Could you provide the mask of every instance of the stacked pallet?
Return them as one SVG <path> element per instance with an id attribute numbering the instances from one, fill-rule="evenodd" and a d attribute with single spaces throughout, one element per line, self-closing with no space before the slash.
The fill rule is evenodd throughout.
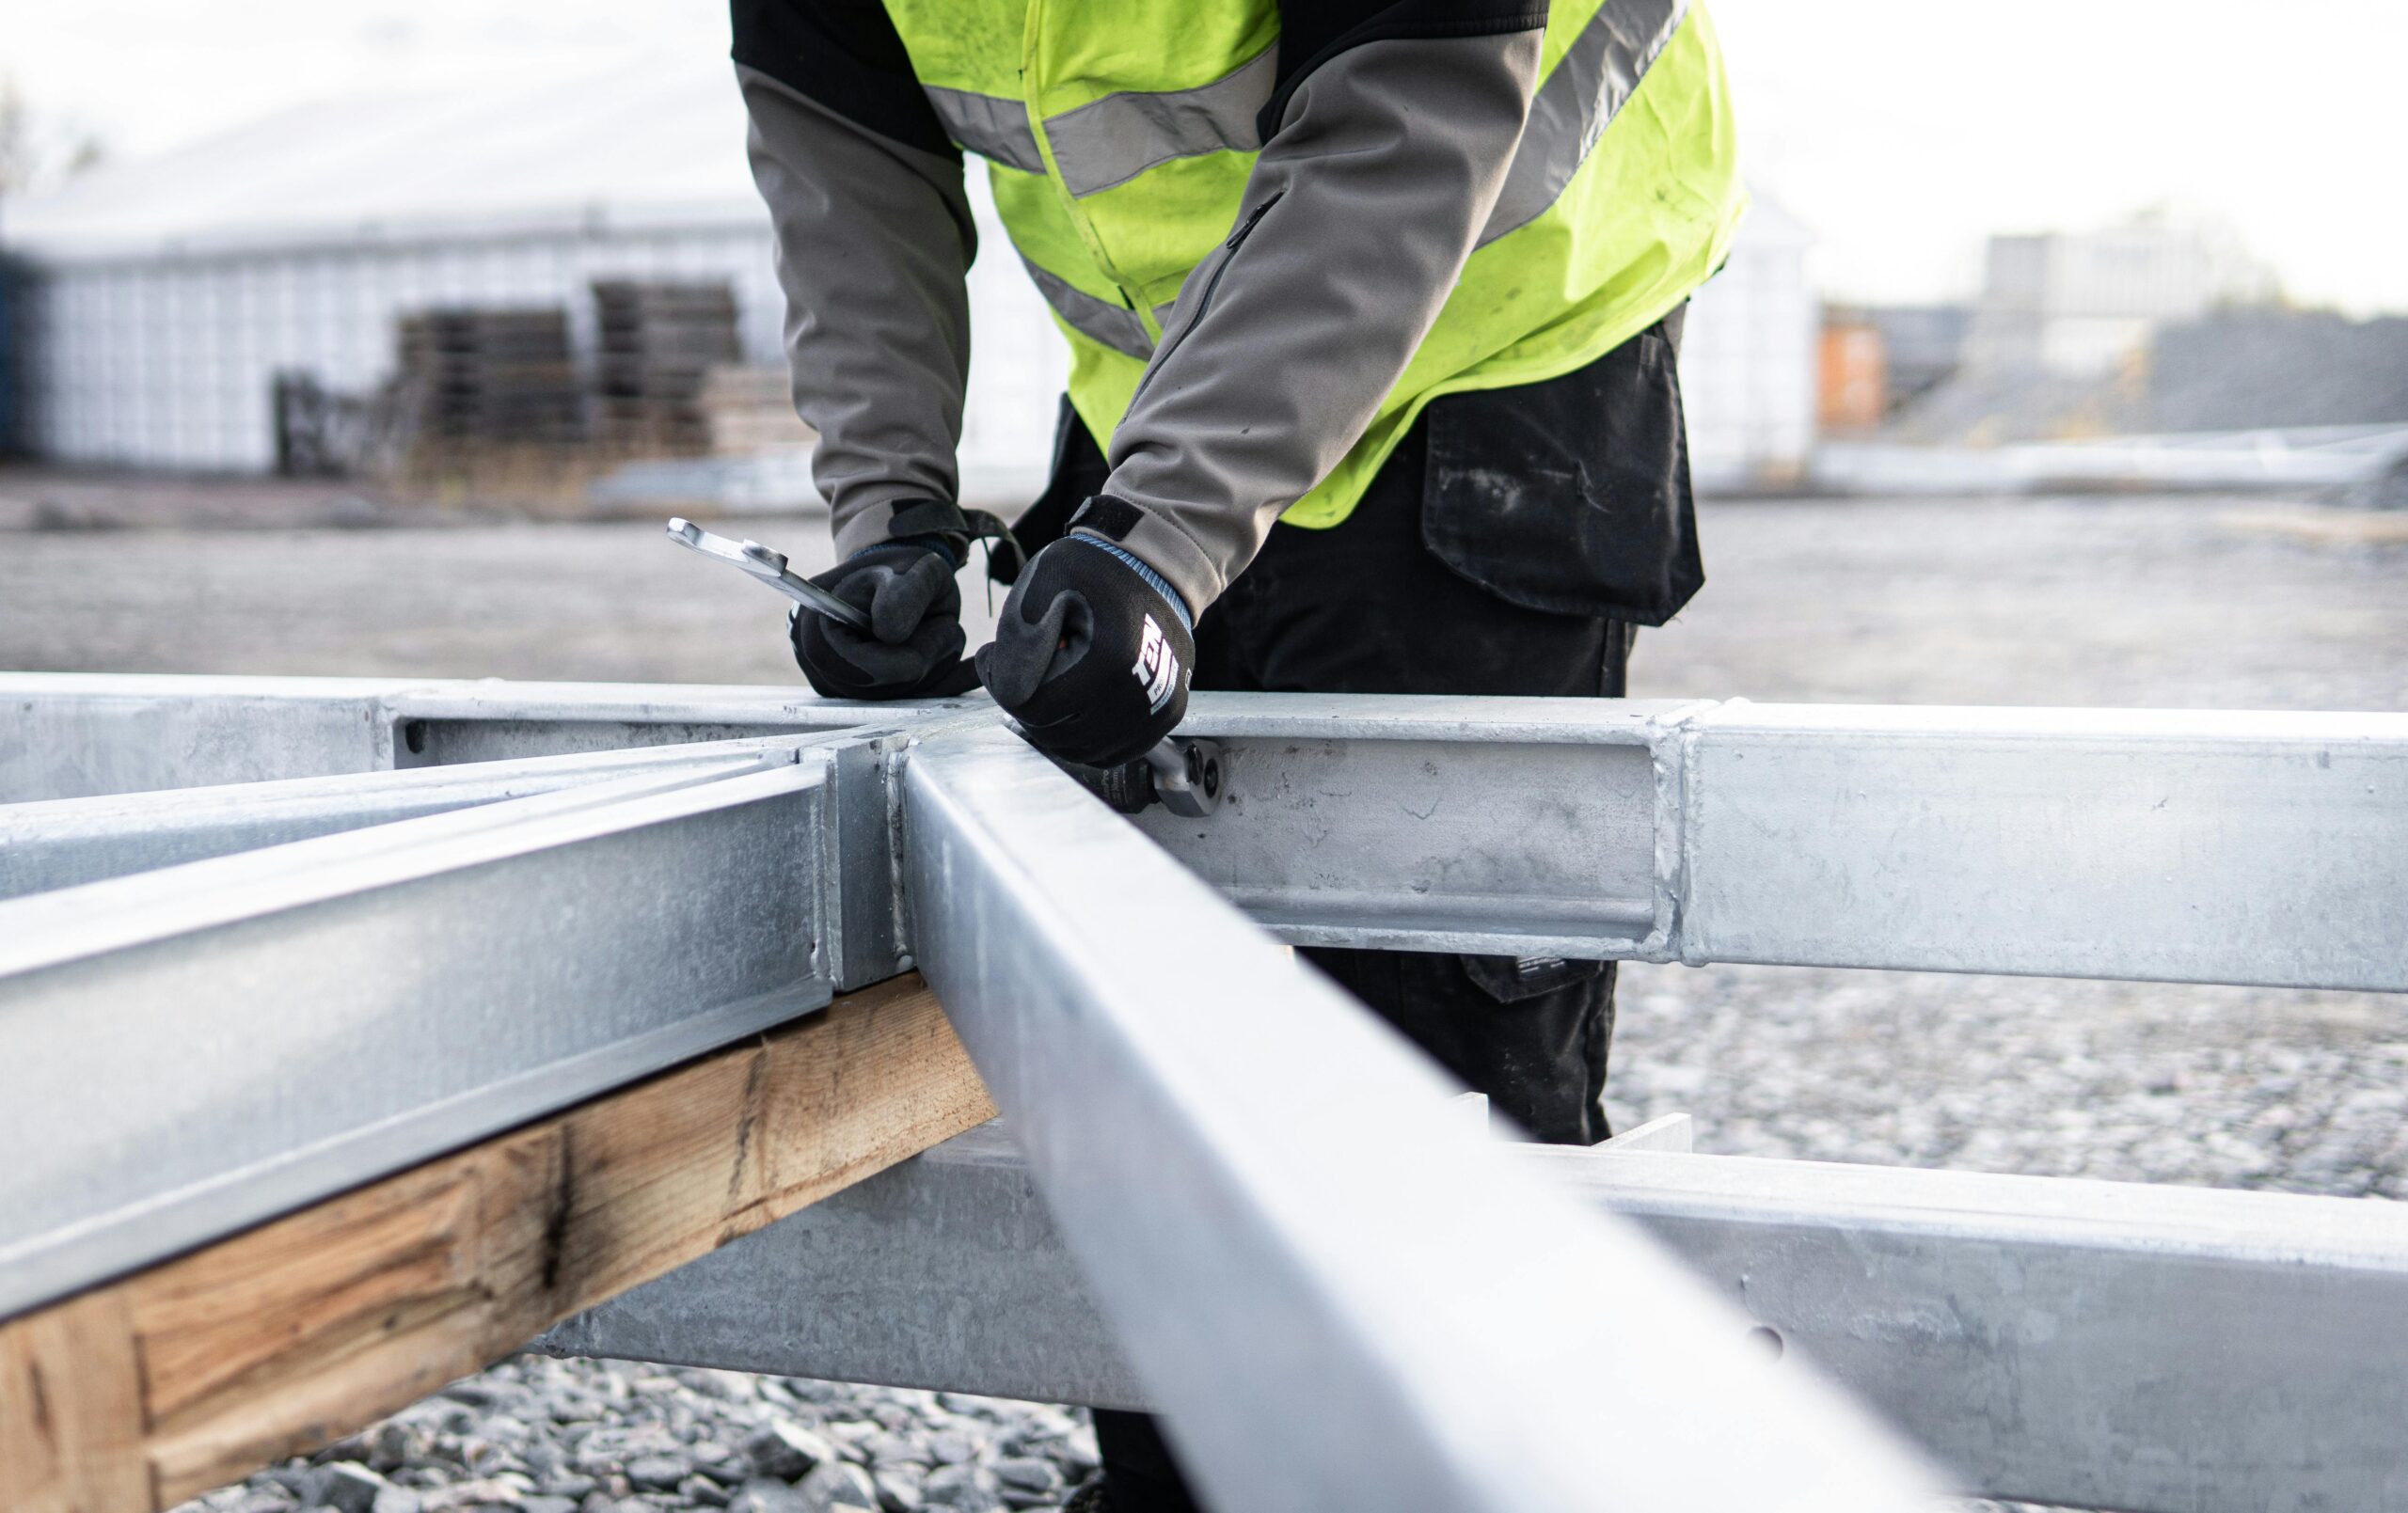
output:
<path id="1" fill-rule="evenodd" d="M 794 406 L 789 370 L 784 366 L 725 366 L 711 369 L 696 400 L 708 432 L 709 449 L 714 455 L 734 456 L 806 452 L 816 445 L 816 433 L 798 418 Z"/>
<path id="2" fill-rule="evenodd" d="M 494 446 L 568 444 L 583 439 L 583 399 L 571 353 L 566 311 L 561 307 L 491 308 L 438 308 L 403 316 L 398 323 L 399 418 L 410 450 L 446 453 Z"/>
<path id="3" fill-rule="evenodd" d="M 736 301 L 728 284 L 598 281 L 593 286 L 597 320 L 596 368 L 597 411 L 600 437 L 612 449 L 643 454 L 696 454 L 711 450 L 711 430 L 700 401 L 710 370 L 738 359 Z"/>

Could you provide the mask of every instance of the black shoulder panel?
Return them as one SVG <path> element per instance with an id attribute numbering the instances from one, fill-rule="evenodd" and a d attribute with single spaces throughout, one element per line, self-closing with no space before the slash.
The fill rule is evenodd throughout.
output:
<path id="1" fill-rule="evenodd" d="M 734 61 L 755 70 L 859 126 L 907 146 L 957 158 L 958 154 L 920 86 L 897 31 L 879 0 L 731 0 Z"/>
<path id="2" fill-rule="evenodd" d="M 1314 71 L 1353 47 L 1371 40 L 1484 36 L 1544 28 L 1548 19 L 1548 0 L 1280 0 L 1281 27 L 1275 92 L 1258 117 L 1258 129 L 1264 141 L 1275 133 L 1292 94 Z"/>

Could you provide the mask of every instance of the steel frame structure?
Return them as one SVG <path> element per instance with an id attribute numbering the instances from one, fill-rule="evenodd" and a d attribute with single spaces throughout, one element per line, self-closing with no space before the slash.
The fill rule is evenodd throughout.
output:
<path id="1" fill-rule="evenodd" d="M 1018 739 L 981 700 L 903 707 L 826 703 L 777 689 L 0 675 L 0 1317 L 24 1310 L 615 1085 L 916 966 L 937 988 L 1010 1131 L 979 1130 L 562 1326 L 544 1348 L 1163 1409 L 1213 1500 L 1244 1508 L 1901 1507 L 1927 1488 L 2175 1513 L 2408 1503 L 2395 1406 L 2408 1395 L 2408 1220 L 2383 1203 L 1696 1156 L 1675 1124 L 1579 1152 L 1508 1144 L 1468 1130 L 1443 1076 L 1278 942 L 1679 961 L 1740 961 L 2408 990 L 2408 717 L 1199 695 L 1185 730 L 1221 742 L 1228 785 L 1217 814 L 1117 816 Z"/>

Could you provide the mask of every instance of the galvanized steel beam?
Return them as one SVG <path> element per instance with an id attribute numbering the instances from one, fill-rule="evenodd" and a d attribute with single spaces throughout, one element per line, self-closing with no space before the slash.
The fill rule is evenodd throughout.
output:
<path id="1" fill-rule="evenodd" d="M 2408 990 L 2408 715 L 1980 709 L 1202 694 L 1183 730 L 1222 743 L 1226 797 L 1209 824 L 1150 812 L 1136 823 L 1267 927 L 1298 943 L 1708 963 L 1721 961 Z"/>
<path id="2" fill-rule="evenodd" d="M 653 771 L 685 767 L 725 768 L 729 758 L 796 749 L 798 737 L 780 737 L 499 762 L 119 794 L 0 805 L 0 899 L 18 897 L 165 867 Z"/>
<path id="3" fill-rule="evenodd" d="M 1953 1491 L 2069 1505 L 2194 1513 L 2395 1506 L 2408 1501 L 2408 1459 L 2400 1453 L 2397 1404 L 2408 1399 L 2408 1210 L 2372 1201 L 1675 1154 L 1626 1146 L 1583 1150 L 1519 1145 L 1506 1155 L 1598 1210 L 1639 1222 L 1766 1330 L 1761 1344 L 1830 1374 L 1930 1452 Z M 538 1344 L 547 1350 L 1134 1408 L 1153 1407 L 1064 1244 L 1025 1159 L 1001 1125 L 990 1125 L 565 1324 Z M 1576 1304 L 1604 1320 L 1623 1316 L 1631 1300 L 1598 1287 Z"/>
<path id="4" fill-rule="evenodd" d="M 1525 1157 L 1594 1203 L 1639 1221 L 1748 1312 L 1927 1448 L 1957 1490 L 2069 1506 L 2195 1513 L 2394 1507 L 2408 1504 L 2408 1456 L 2402 1456 L 2395 1409 L 2408 1395 L 2408 1208 L 2374 1200 L 1641 1152 L 1582 1159 L 1582 1153 L 1535 1149 Z"/>
<path id="5" fill-rule="evenodd" d="M 902 707 L 823 701 L 787 686 L 559 684 L 486 681 L 0 673 L 0 804 L 672 745 L 922 724 L 984 701 L 937 701 Z"/>
<path id="6" fill-rule="evenodd" d="M 405 685 L 388 680 L 6 673 L 0 684 L 0 804 L 365 771 L 391 767 L 391 727 L 375 717 L 381 699 Z"/>
<path id="7" fill-rule="evenodd" d="M 1675 957 L 1690 963 L 1731 961 L 2408 991 L 2408 715 L 1751 705 L 1733 701 L 1667 722 L 1679 804 Z"/>
<path id="8" fill-rule="evenodd" d="M 2408 717 L 1199 695 L 1185 731 L 1222 741 L 1228 794 L 1211 821 L 1141 816 L 1164 857 L 1013 739 L 979 701 L 902 708 L 823 703 L 783 689 L 0 675 L 0 799 L 73 799 L 0 810 L 0 893 L 213 853 L 214 858 L 0 903 L 0 1315 L 705 1049 L 921 961 L 1032 1155 L 967 1144 L 602 1312 L 558 1337 L 625 1353 L 1168 1407 L 1211 1490 L 1247 1507 L 1383 1499 L 1401 1506 L 1849 1505 L 1890 1498 L 1914 1474 L 1815 1387 L 1810 1360 L 1862 1390 L 1987 1494 L 2176 1510 L 2384 1504 L 2407 1498 L 2380 1416 L 2402 1391 L 2408 1234 L 2376 1205 L 1615 1152 L 1494 1152 L 1442 1111 L 1446 1084 L 1360 1010 L 1281 955 L 1211 889 L 1290 939 L 1357 946 L 2408 988 Z M 1724 1287 L 1745 1312 L 1716 1306 L 1624 1230 L 1565 1202 L 1566 1186 L 1594 1208 L 1638 1220 Z M 758 1296 L 849 1302 L 765 1335 Z M 759 1288 L 735 1341 L 714 1288 Z M 1751 1326 L 1791 1349 L 1780 1366 L 1749 1363 Z M 91 798 L 196 782 L 244 783 L 217 794 Z"/>
<path id="9" fill-rule="evenodd" d="M 1208 821 L 1149 811 L 1134 822 L 1193 871 L 1280 937 L 1300 944 L 1592 957 L 1644 954 L 1671 924 L 1674 900 L 1659 875 L 1659 836 L 1679 815 L 1660 792 L 1655 749 L 1667 738 L 1663 720 L 1693 706 L 1672 702 L 1359 696 L 1197 694 L 1182 733 L 1212 736 L 1222 747 L 1224 783 L 1220 810 Z"/>
<path id="10" fill-rule="evenodd" d="M 391 733 L 392 765 L 409 767 L 796 734 L 908 730 L 940 723 L 968 708 L 992 717 L 986 701 L 935 701 L 905 706 L 822 700 L 790 686 L 643 686 L 449 683 L 414 687 L 386 697 L 378 713 Z"/>
<path id="11" fill-rule="evenodd" d="M 831 998 L 833 840 L 824 754 L 796 749 L 668 769 L 30 896 L 0 905 L 0 1316 L 16 1311 L 566 1104 L 824 1004 Z"/>
<path id="12" fill-rule="evenodd" d="M 1637 1231 L 1593 1217 L 1465 1134 L 1445 1108 L 1455 1088 L 1401 1038 L 1304 966 L 1007 732 L 945 735 L 917 748 L 903 773 L 905 865 L 916 957 L 1026 1151 L 1038 1186 L 1134 1369 L 1216 1505 L 1259 1509 L 1398 1506 L 1440 1509 L 1782 1507 L 1907 1507 L 1922 1476 L 1885 1435 L 1803 1368 L 1776 1372 L 1748 1346 L 1746 1317 L 1713 1299 Z"/>
<path id="13" fill-rule="evenodd" d="M 2408 716 L 1920 708 L 1212 694 L 1197 696 L 1186 730 L 1224 743 L 1229 799 L 1208 825 L 1152 811 L 1137 823 L 1266 925 L 1296 942 L 1684 961 L 1742 961 L 2408 990 L 2398 900 L 2408 895 Z M 0 710 L 17 739 L 0 747 L 0 798 L 23 799 L 560 754 L 744 736 L 877 729 L 899 742 L 931 720 L 991 719 L 978 701 L 908 708 L 815 701 L 785 689 L 11 675 L 0 678 Z"/>

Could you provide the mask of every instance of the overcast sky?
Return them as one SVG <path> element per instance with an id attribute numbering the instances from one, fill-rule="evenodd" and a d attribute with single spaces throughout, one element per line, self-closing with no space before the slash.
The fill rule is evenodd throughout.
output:
<path id="1" fill-rule="evenodd" d="M 2025 0 L 2010 8 L 1932 0 L 1717 0 L 1753 183 L 1794 212 L 1816 234 L 1816 281 L 1839 299 L 1908 301 L 1970 292 L 1988 231 L 2089 228 L 2166 201 L 2228 222 L 2299 300 L 2408 312 L 2408 204 L 2400 158 L 2408 149 L 2408 0 Z M 119 155 L 147 154 L 293 103 L 366 89 L 473 85 L 602 71 L 668 50 L 724 51 L 725 0 L 246 0 L 235 6 L 183 0 L 16 0 L 0 8 L 0 61 L 40 116 L 96 131 Z"/>

